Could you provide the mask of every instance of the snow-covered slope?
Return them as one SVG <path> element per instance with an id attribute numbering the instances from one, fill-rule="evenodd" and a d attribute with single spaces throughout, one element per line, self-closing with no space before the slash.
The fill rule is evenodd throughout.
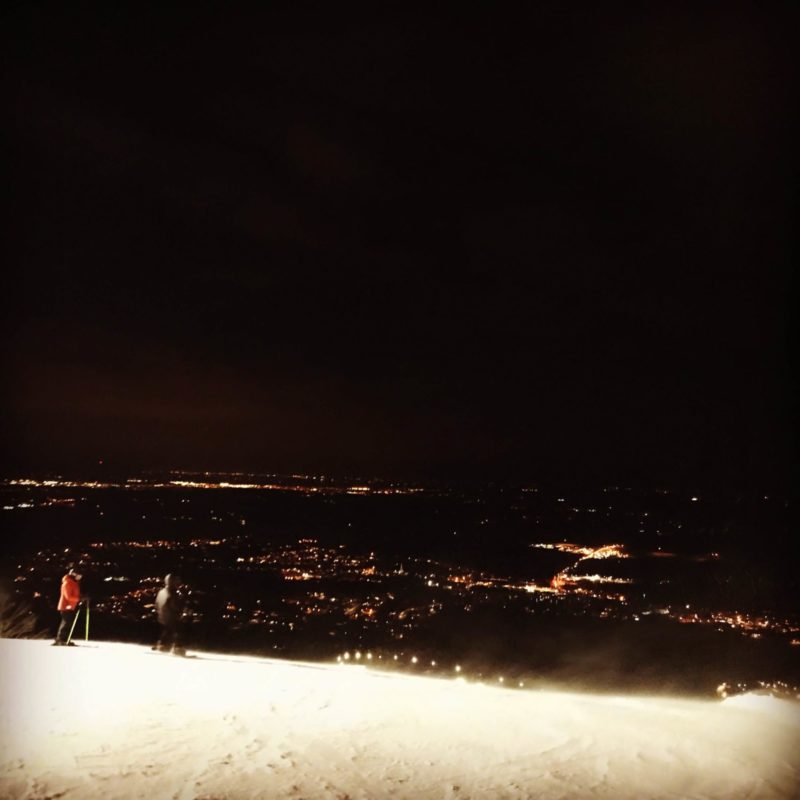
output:
<path id="1" fill-rule="evenodd" d="M 154 653 L 139 646 L 105 643 L 73 648 L 51 648 L 48 642 L 0 640 L 0 795 L 4 798 L 352 798 L 683 798 L 794 797 L 800 778 L 800 720 L 794 704 L 768 697 L 742 696 L 722 702 L 659 698 L 585 695 L 539 690 L 509 690 L 450 681 L 373 672 L 359 666 L 316 665 L 210 654 L 187 660 Z"/>

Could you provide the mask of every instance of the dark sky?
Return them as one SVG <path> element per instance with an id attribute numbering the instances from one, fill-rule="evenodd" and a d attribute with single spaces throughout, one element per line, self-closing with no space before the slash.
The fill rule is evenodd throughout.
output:
<path id="1" fill-rule="evenodd" d="M 788 352 L 792 129 L 794 19 L 781 5 L 656 3 L 620 11 L 546 2 L 517 17 L 495 11 L 388 15 L 379 5 L 370 16 L 142 10 L 131 4 L 91 12 L 26 3 L 4 13 L 5 104 L 10 111 L 8 236 L 3 342 L 3 422 L 7 469 L 108 464 L 135 467 L 336 471 L 405 476 L 628 479 L 659 483 L 704 480 L 760 485 L 783 480 L 790 456 Z"/>

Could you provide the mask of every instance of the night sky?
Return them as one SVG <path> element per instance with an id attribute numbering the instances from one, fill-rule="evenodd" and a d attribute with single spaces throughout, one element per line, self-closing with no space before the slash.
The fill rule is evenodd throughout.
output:
<path id="1" fill-rule="evenodd" d="M 276 10 L 259 13 L 143 10 L 132 3 L 85 11 L 25 2 L 4 13 L 4 99 L 8 110 L 6 244 L 2 355 L 4 460 L 7 470 L 83 468 L 98 462 L 124 469 L 175 467 L 223 470 L 308 471 L 405 477 L 472 478 L 767 486 L 785 481 L 792 447 L 788 340 L 791 197 L 796 132 L 790 122 L 796 83 L 791 54 L 796 18 L 780 4 L 646 4 L 614 11 L 597 4 L 540 3 L 521 17 L 485 5 L 483 12 L 389 14 L 380 4 L 364 17 Z"/>

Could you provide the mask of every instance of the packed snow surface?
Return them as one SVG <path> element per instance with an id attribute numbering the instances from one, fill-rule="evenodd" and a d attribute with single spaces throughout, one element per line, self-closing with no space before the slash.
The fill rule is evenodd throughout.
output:
<path id="1" fill-rule="evenodd" d="M 723 701 L 637 696 L 590 695 L 541 689 L 521 690 L 373 671 L 361 666 L 322 665 L 200 653 L 187 660 L 133 645 L 98 643 L 72 648 L 55 648 L 42 641 L 0 640 L 0 795 L 4 798 L 181 798 L 541 798 L 795 798 L 800 776 L 800 721 L 795 704 L 766 696 L 746 695 Z"/>

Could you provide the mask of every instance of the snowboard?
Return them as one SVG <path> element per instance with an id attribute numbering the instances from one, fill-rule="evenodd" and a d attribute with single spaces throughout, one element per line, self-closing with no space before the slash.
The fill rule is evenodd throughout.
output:
<path id="1" fill-rule="evenodd" d="M 179 651 L 175 652 L 170 650 L 161 650 L 157 648 L 151 647 L 148 652 L 155 654 L 166 656 L 172 656 L 182 658 L 196 658 L 197 656 L 193 654 L 190 654 L 185 651 Z"/>

